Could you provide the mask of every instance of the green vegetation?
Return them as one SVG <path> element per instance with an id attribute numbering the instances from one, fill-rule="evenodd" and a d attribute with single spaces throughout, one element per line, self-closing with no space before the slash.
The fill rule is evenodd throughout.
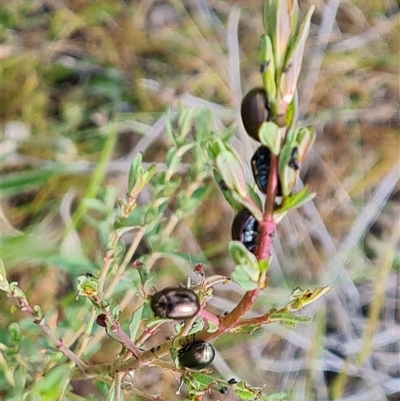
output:
<path id="1" fill-rule="evenodd" d="M 262 2 L 238 9 L 226 1 L 188 2 L 177 0 L 166 2 L 107 0 L 36 1 L 18 0 L 1 6 L 1 180 L 1 259 L 0 398 L 7 400 L 207 400 L 236 395 L 239 399 L 282 400 L 337 400 L 352 394 L 367 400 L 396 400 L 398 337 L 398 265 L 399 121 L 396 113 L 398 102 L 398 5 L 394 2 L 341 2 L 337 8 L 316 2 L 313 15 L 307 14 L 310 4 L 300 4 L 298 27 L 305 21 L 304 36 L 296 28 L 296 12 L 286 21 L 282 12 L 276 20 L 273 0 L 261 18 Z M 167 287 L 177 287 L 179 283 L 192 287 L 201 302 L 198 317 L 171 321 L 151 307 L 151 296 Z M 266 94 L 261 99 L 261 127 L 250 133 L 240 105 L 245 93 L 262 86 Z M 230 242 L 232 221 L 244 207 L 250 212 L 242 223 Z M 175 313 L 187 304 L 171 295 Z M 285 198 L 275 206 L 275 196 L 280 188 Z M 277 38 L 274 27 L 277 22 L 285 27 Z M 253 158 L 262 143 L 264 158 Z M 260 105 L 259 96 L 249 105 Z M 174 379 L 182 377 L 182 389 Z M 192 308 L 198 304 L 189 296 Z"/>

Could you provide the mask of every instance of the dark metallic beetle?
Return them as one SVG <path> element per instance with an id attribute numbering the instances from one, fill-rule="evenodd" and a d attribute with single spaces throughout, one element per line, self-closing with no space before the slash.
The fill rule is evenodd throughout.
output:
<path id="1" fill-rule="evenodd" d="M 189 343 L 178 351 L 178 358 L 180 365 L 184 366 L 188 368 L 199 370 L 207 367 L 213 362 L 215 355 L 215 350 L 213 346 L 207 342 L 202 341 L 198 342 Z"/>
<path id="2" fill-rule="evenodd" d="M 255 218 L 247 209 L 242 209 L 236 216 L 233 222 L 232 227 L 232 239 L 237 240 L 243 243 L 244 245 L 250 252 L 255 253 L 256 249 L 258 232 L 258 222 Z"/>
<path id="3" fill-rule="evenodd" d="M 268 119 L 269 111 L 269 107 L 267 95 L 265 89 L 260 87 L 256 87 L 249 91 L 245 96 L 242 101 L 241 108 L 241 115 L 244 127 L 249 136 L 256 140 L 259 140 L 258 132 L 261 125 L 264 122 Z"/>
<path id="4" fill-rule="evenodd" d="M 228 387 L 226 386 L 222 386 L 219 391 L 221 394 L 227 394 L 228 392 Z"/>
<path id="5" fill-rule="evenodd" d="M 197 295 L 191 289 L 175 287 L 167 287 L 153 295 L 151 298 L 151 308 L 156 316 L 161 317 L 165 317 L 171 319 L 190 319 L 198 313 L 200 306 Z"/>
<path id="6" fill-rule="evenodd" d="M 254 178 L 258 188 L 262 193 L 266 194 L 268 185 L 271 156 L 271 153 L 267 146 L 260 146 L 256 151 L 253 156 L 251 160 L 251 165 Z M 280 182 L 278 182 L 277 196 L 282 196 L 282 190 Z"/>

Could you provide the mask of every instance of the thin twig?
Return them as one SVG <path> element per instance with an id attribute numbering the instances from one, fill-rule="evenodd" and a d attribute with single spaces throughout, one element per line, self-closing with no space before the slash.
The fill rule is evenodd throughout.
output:
<path id="1" fill-rule="evenodd" d="M 70 360 L 76 364 L 81 370 L 85 370 L 88 365 L 82 360 L 73 352 L 63 344 L 63 341 L 55 336 L 45 322 L 44 317 L 38 318 L 35 312 L 26 299 L 19 296 L 15 293 L 11 293 L 11 297 L 16 300 L 21 311 L 25 312 L 30 315 L 33 319 L 34 323 L 38 325 L 46 336 L 56 345 L 57 349 L 61 352 Z"/>

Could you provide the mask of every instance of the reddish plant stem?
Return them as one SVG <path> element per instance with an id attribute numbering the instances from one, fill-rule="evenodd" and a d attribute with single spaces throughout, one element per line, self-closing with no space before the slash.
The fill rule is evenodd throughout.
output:
<path id="1" fill-rule="evenodd" d="M 122 329 L 119 323 L 108 309 L 104 307 L 103 312 L 105 314 L 106 318 L 110 324 L 110 329 L 112 333 L 114 333 L 117 338 L 111 336 L 109 337 L 119 342 L 132 353 L 137 360 L 139 360 L 139 355 L 140 353 L 138 348 L 131 340 L 128 336 Z M 102 304 L 100 297 L 97 295 L 93 295 L 92 300 L 98 305 Z M 107 333 L 107 328 L 106 331 Z"/>
<path id="2" fill-rule="evenodd" d="M 253 318 L 242 320 L 240 322 L 236 322 L 233 326 L 233 328 L 237 329 L 243 327 L 257 325 L 263 325 L 268 324 L 272 322 L 270 319 L 268 314 L 266 315 L 260 316 Z"/>
<path id="3" fill-rule="evenodd" d="M 136 359 L 139 359 L 139 351 L 135 344 L 133 343 L 127 335 L 121 328 L 119 324 L 119 323 L 114 320 L 111 327 L 111 331 L 118 337 L 119 342 L 133 354 Z"/>
<path id="4" fill-rule="evenodd" d="M 273 236 L 276 226 L 273 215 L 275 198 L 278 184 L 278 156 L 272 155 L 270 165 L 270 169 L 263 220 L 260 224 L 260 241 L 257 250 L 257 259 L 260 260 L 269 259 L 271 251 Z M 221 320 L 219 334 L 227 331 L 247 313 L 254 303 L 260 290 L 259 288 L 246 292 L 242 299 L 238 304 L 226 317 Z"/>
<path id="5" fill-rule="evenodd" d="M 265 207 L 263 220 L 260 225 L 260 241 L 258 245 L 257 254 L 258 261 L 259 260 L 269 259 L 276 225 L 273 214 L 274 214 L 274 206 L 278 183 L 278 156 L 272 155 L 271 157 L 267 191 Z"/>
<path id="6" fill-rule="evenodd" d="M 227 332 L 235 323 L 247 313 L 254 303 L 259 293 L 259 288 L 251 291 L 246 292 L 243 297 L 233 310 L 221 320 L 221 323 L 218 332 L 220 334 Z"/>

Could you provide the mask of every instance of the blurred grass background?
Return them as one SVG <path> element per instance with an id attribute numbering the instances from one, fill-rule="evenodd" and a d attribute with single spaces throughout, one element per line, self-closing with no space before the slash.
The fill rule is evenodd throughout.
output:
<path id="1" fill-rule="evenodd" d="M 145 162 L 163 163 L 165 152 L 164 111 L 168 107 L 205 105 L 226 125 L 237 122 L 239 132 L 233 143 L 247 163 L 257 145 L 245 137 L 238 112 L 242 95 L 261 82 L 257 64 L 257 44 L 262 31 L 261 0 L 232 2 L 212 0 L 183 1 L 61 0 L 6 0 L 1 7 L 1 192 L 2 257 L 12 278 L 19 281 L 32 303 L 39 303 L 45 311 L 54 308 L 61 296 L 70 298 L 75 286 L 59 268 L 41 263 L 42 259 L 56 251 L 81 197 L 103 179 L 123 196 L 130 159 L 142 150 Z M 318 138 L 311 154 L 302 167 L 302 181 L 318 194 L 314 202 L 289 216 L 279 227 L 271 272 L 271 288 L 264 291 L 255 308 L 262 312 L 268 306 L 281 305 L 295 286 L 333 285 L 336 292 L 305 313 L 315 315 L 313 323 L 292 329 L 282 326 L 265 328 L 252 337 L 225 336 L 216 342 L 218 353 L 214 367 L 225 378 L 237 377 L 259 386 L 267 383 L 271 391 L 288 391 L 293 400 L 317 400 L 340 399 L 349 401 L 400 400 L 399 157 L 399 3 L 394 0 L 300 1 L 302 13 L 312 4 L 316 5 L 299 87 L 301 123 L 315 125 Z M 233 214 L 214 186 L 210 198 L 192 219 L 175 230 L 185 252 L 206 255 L 214 272 L 227 275 L 233 268 L 226 251 Z M 94 230 L 81 221 L 77 226 L 82 250 L 93 261 L 99 253 Z M 220 288 L 212 302 L 219 311 L 232 309 L 240 290 Z M 10 323 L 9 304 L 1 300 L 1 326 Z M 160 379 L 152 370 L 141 383 L 150 387 Z M 110 129 L 117 130 L 116 145 L 105 142 Z M 210 399 L 236 400 L 233 394 L 211 395 Z M 164 390 L 174 385 L 173 378 L 163 374 Z M 76 265 L 76 276 L 85 272 L 85 265 Z M 95 169 L 101 157 L 106 170 Z"/>

